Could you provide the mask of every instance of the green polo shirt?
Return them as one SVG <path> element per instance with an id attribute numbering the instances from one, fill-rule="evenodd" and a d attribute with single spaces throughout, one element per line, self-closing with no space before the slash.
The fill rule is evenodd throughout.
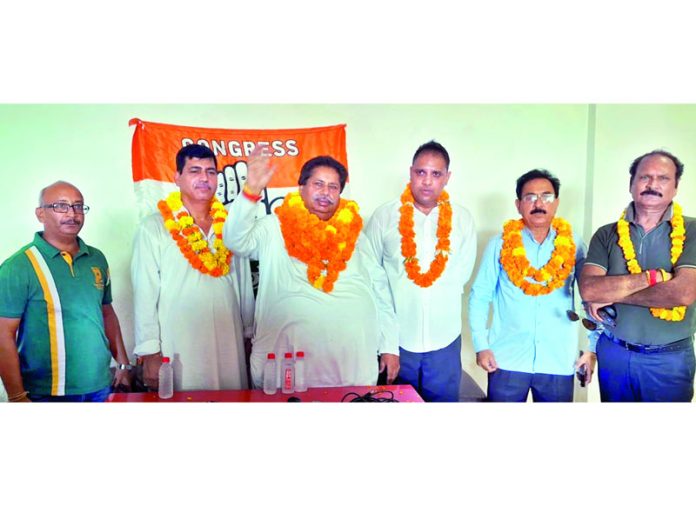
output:
<path id="1" fill-rule="evenodd" d="M 0 317 L 21 319 L 17 340 L 21 374 L 26 389 L 35 395 L 77 395 L 93 392 L 107 387 L 110 382 L 110 365 L 111 355 L 104 329 L 102 306 L 112 302 L 108 265 L 104 256 L 98 249 L 88 246 L 78 237 L 79 251 L 74 258 L 46 242 L 39 231 L 32 242 L 25 246 L 0 265 Z"/>
<path id="2" fill-rule="evenodd" d="M 634 207 L 631 203 L 626 210 L 626 219 L 629 223 L 630 236 L 636 252 L 636 258 L 642 269 L 663 269 L 671 271 L 681 268 L 696 268 L 696 219 L 684 216 L 686 238 L 682 254 L 673 268 L 670 258 L 672 205 L 669 206 L 658 225 L 650 231 L 646 233 L 642 227 L 634 222 Z M 617 327 L 611 331 L 615 337 L 631 343 L 650 345 L 663 345 L 693 336 L 696 331 L 696 303 L 688 306 L 684 320 L 677 322 L 667 321 L 653 317 L 648 308 L 635 305 L 617 303 Z M 596 265 L 606 270 L 608 275 L 622 275 L 629 274 L 623 252 L 618 243 L 618 235 L 615 222 L 598 229 L 590 243 L 585 265 Z"/>

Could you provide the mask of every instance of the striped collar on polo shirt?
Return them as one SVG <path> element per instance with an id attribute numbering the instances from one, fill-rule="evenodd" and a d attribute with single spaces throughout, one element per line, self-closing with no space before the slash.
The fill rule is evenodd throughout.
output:
<path id="1" fill-rule="evenodd" d="M 43 255 L 50 258 L 60 255 L 61 251 L 57 248 L 47 242 L 43 237 L 43 232 L 36 232 L 32 244 L 36 246 Z M 88 247 L 80 237 L 77 237 L 79 248 L 78 254 L 74 257 L 76 258 L 85 255 L 91 255 L 90 251 Z"/>

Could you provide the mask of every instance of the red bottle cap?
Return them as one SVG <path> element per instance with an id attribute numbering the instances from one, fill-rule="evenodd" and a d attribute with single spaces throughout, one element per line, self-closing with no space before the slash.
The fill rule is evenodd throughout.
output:
<path id="1" fill-rule="evenodd" d="M 292 358 L 292 353 L 288 352 L 286 352 L 284 356 L 286 358 Z"/>
<path id="2" fill-rule="evenodd" d="M 303 351 L 299 351 L 296 353 L 296 357 L 299 358 L 304 358 L 305 355 Z"/>
<path id="3" fill-rule="evenodd" d="M 168 357 L 162 357 L 162 363 L 170 363 L 170 358 Z"/>
<path id="4" fill-rule="evenodd" d="M 268 353 L 267 355 L 267 359 L 275 359 L 275 354 L 273 353 Z"/>

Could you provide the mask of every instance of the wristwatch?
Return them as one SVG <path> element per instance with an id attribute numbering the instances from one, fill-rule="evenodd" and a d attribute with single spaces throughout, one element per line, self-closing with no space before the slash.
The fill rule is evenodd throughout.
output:
<path id="1" fill-rule="evenodd" d="M 117 367 L 117 369 L 122 370 L 127 370 L 129 371 L 133 369 L 133 366 L 129 364 L 118 364 Z"/>

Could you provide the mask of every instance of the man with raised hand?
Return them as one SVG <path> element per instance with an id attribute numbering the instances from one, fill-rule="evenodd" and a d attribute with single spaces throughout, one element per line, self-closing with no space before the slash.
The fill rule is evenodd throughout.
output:
<path id="1" fill-rule="evenodd" d="M 398 374 L 398 328 L 389 297 L 386 275 L 376 262 L 372 249 L 362 231 L 362 220 L 356 202 L 340 198 L 347 179 L 347 170 L 341 163 L 329 156 L 320 156 L 307 161 L 300 171 L 297 192 L 290 192 L 273 214 L 256 220 L 257 204 L 275 169 L 270 165 L 268 147 L 258 147 L 249 158 L 247 178 L 242 194 L 230 207 L 230 218 L 224 228 L 224 242 L 235 254 L 258 259 L 260 275 L 251 361 L 251 375 L 255 388 L 261 388 L 263 380 L 263 367 L 268 353 L 273 352 L 281 358 L 285 352 L 304 351 L 306 381 L 309 387 L 361 385 L 376 385 L 379 369 L 386 370 L 390 384 Z"/>

